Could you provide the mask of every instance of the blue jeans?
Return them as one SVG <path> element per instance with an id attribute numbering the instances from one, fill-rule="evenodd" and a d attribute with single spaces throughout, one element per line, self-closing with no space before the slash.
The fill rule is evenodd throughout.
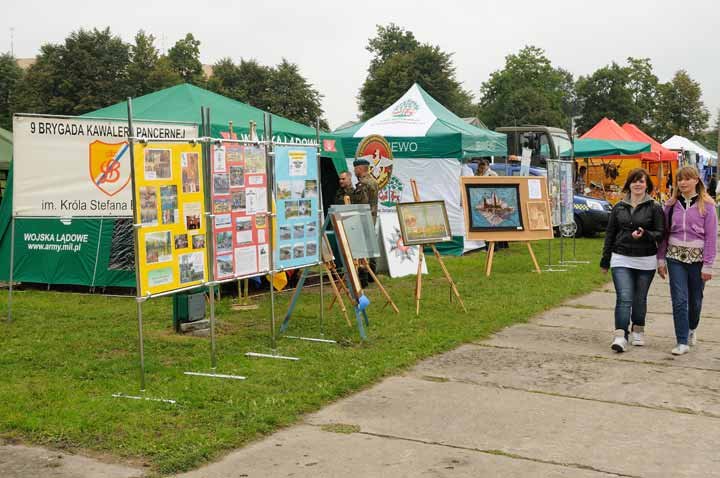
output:
<path id="1" fill-rule="evenodd" d="M 616 293 L 615 320 L 615 330 L 621 329 L 624 330 L 627 339 L 629 326 L 632 319 L 632 325 L 644 326 L 647 307 L 647 294 L 655 274 L 655 270 L 642 270 L 624 267 L 613 267 L 611 270 Z"/>
<path id="2" fill-rule="evenodd" d="M 667 265 L 673 310 L 673 318 L 677 342 L 679 344 L 688 344 L 689 330 L 695 330 L 699 323 L 705 284 L 701 276 L 703 263 L 699 262 L 689 264 L 667 258 Z"/>

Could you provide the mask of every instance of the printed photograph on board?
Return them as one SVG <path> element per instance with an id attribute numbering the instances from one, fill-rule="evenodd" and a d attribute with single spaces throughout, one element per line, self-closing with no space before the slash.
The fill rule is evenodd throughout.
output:
<path id="1" fill-rule="evenodd" d="M 256 228 L 265 228 L 267 223 L 267 216 L 263 214 L 258 214 L 254 216 L 255 224 Z"/>
<path id="2" fill-rule="evenodd" d="M 550 229 L 550 225 L 549 216 L 547 210 L 547 204 L 543 201 L 527 201 L 527 208 L 528 226 L 529 230 L 546 230 Z"/>
<path id="3" fill-rule="evenodd" d="M 314 241 L 306 243 L 306 255 L 308 256 L 312 256 L 316 254 L 317 252 L 317 243 Z"/>
<path id="4" fill-rule="evenodd" d="M 182 193 L 195 193 L 200 191 L 199 157 L 199 154 L 195 152 L 184 152 L 181 157 L 182 183 Z"/>
<path id="5" fill-rule="evenodd" d="M 520 208 L 520 199 L 519 186 L 515 184 L 465 184 L 469 207 L 469 231 L 523 230 L 522 216 Z"/>
<path id="6" fill-rule="evenodd" d="M 222 194 L 228 194 L 230 191 L 230 181 L 228 173 L 216 173 L 213 177 L 213 191 L 215 195 Z"/>
<path id="7" fill-rule="evenodd" d="M 189 245 L 188 240 L 188 235 L 186 234 L 177 234 L 174 236 L 175 248 L 176 249 L 181 249 L 188 248 Z"/>
<path id="8" fill-rule="evenodd" d="M 229 276 L 233 274 L 233 254 L 227 254 L 225 255 L 218 255 L 216 258 L 218 275 L 221 277 Z"/>
<path id="9" fill-rule="evenodd" d="M 196 234 L 192 235 L 192 248 L 195 249 L 203 249 L 205 246 L 205 235 L 203 234 Z"/>
<path id="10" fill-rule="evenodd" d="M 231 208 L 233 212 L 244 211 L 246 208 L 246 204 L 245 191 L 241 190 L 232 192 L 231 197 Z"/>
<path id="11" fill-rule="evenodd" d="M 158 225 L 157 197 L 157 191 L 156 187 L 144 186 L 139 187 L 141 214 L 141 223 L 144 225 Z"/>
<path id="12" fill-rule="evenodd" d="M 298 243 L 293 246 L 293 259 L 304 258 L 305 256 L 305 244 L 303 243 Z"/>
<path id="13" fill-rule="evenodd" d="M 244 187 L 244 167 L 237 165 L 231 165 L 229 169 L 230 169 L 230 187 Z"/>
<path id="14" fill-rule="evenodd" d="M 292 198 L 291 181 L 277 181 L 277 200 L 287 200 Z"/>
<path id="15" fill-rule="evenodd" d="M 252 222 L 253 222 L 251 217 L 236 217 L 235 219 L 236 241 L 238 245 L 249 243 L 251 243 L 253 238 L 252 235 Z"/>
<path id="16" fill-rule="evenodd" d="M 162 224 L 174 224 L 178 222 L 178 208 L 177 185 L 160 186 L 162 218 Z"/>
<path id="17" fill-rule="evenodd" d="M 167 232 L 157 232 L 147 233 L 145 236 L 146 262 L 148 264 L 167 262 L 172 261 L 172 249 L 171 234 L 168 230 Z"/>
<path id="18" fill-rule="evenodd" d="M 144 177 L 146 180 L 169 179 L 172 177 L 171 150 L 167 149 L 144 149 Z"/>
<path id="19" fill-rule="evenodd" d="M 317 221 L 314 221 L 306 223 L 305 228 L 305 232 L 307 237 L 310 238 L 314 236 L 315 236 L 317 228 Z"/>
<path id="20" fill-rule="evenodd" d="M 296 224 L 294 225 L 293 226 L 293 239 L 303 239 L 305 236 L 305 229 L 304 224 Z"/>
<path id="21" fill-rule="evenodd" d="M 318 185 L 317 180 L 305 180 L 305 186 L 303 196 L 305 198 L 316 198 L 318 195 Z"/>
<path id="22" fill-rule="evenodd" d="M 278 227 L 279 233 L 279 239 L 280 241 L 284 241 L 292 239 L 292 235 L 291 228 L 289 225 L 283 225 Z"/>
<path id="23" fill-rule="evenodd" d="M 285 213 L 285 218 L 288 219 L 294 218 L 299 216 L 299 208 L 298 201 L 285 201 L 284 207 Z"/>
<path id="24" fill-rule="evenodd" d="M 216 253 L 231 252 L 232 250 L 232 231 L 224 231 L 216 233 Z"/>
<path id="25" fill-rule="evenodd" d="M 231 198 L 214 198 L 213 203 L 213 212 L 216 214 L 225 214 L 231 212 Z"/>
<path id="26" fill-rule="evenodd" d="M 218 229 L 229 227 L 232 225 L 232 218 L 231 214 L 220 214 L 215 216 L 215 228 Z"/>
<path id="27" fill-rule="evenodd" d="M 265 153 L 264 148 L 262 148 L 251 146 L 245 146 L 245 165 L 246 167 L 245 172 L 249 174 L 256 173 L 266 173 L 265 158 Z"/>
<path id="28" fill-rule="evenodd" d="M 213 171 L 216 173 L 222 173 L 226 172 L 226 164 L 225 149 L 221 147 L 217 147 L 214 149 L 213 166 Z"/>
<path id="29" fill-rule="evenodd" d="M 180 280 L 181 283 L 186 283 L 200 281 L 204 279 L 204 267 L 203 252 L 193 252 L 195 253 L 182 254 L 179 256 Z"/>
<path id="30" fill-rule="evenodd" d="M 230 143 L 225 146 L 225 159 L 227 163 L 240 163 L 243 161 L 242 148 L 240 145 Z"/>
<path id="31" fill-rule="evenodd" d="M 279 259 L 282 260 L 288 260 L 292 259 L 292 246 L 284 246 L 279 248 Z"/>
<path id="32" fill-rule="evenodd" d="M 404 245 L 418 245 L 438 243 L 452 240 L 452 237 L 444 201 L 425 201 L 427 202 L 401 203 L 397 203 L 397 211 L 402 233 Z"/>
<path id="33" fill-rule="evenodd" d="M 311 216 L 312 211 L 311 204 L 311 200 L 301 200 L 299 201 L 298 202 L 298 216 L 303 217 L 307 217 Z"/>
<path id="34" fill-rule="evenodd" d="M 201 203 L 186 203 L 183 207 L 186 228 L 189 230 L 195 230 L 201 228 Z"/>

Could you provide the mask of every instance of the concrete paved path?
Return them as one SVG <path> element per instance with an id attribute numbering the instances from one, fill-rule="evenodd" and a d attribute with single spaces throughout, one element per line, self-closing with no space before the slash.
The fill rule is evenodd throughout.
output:
<path id="1" fill-rule="evenodd" d="M 230 454 L 219 461 L 184 475 L 180 478 L 299 477 L 464 477 L 491 476 L 514 477 L 720 477 L 720 268 L 707 287 L 698 343 L 687 356 L 674 357 L 669 353 L 674 341 L 668 283 L 656 278 L 650 292 L 646 345 L 618 355 L 610 350 L 614 296 L 611 284 L 544 313 L 525 324 L 505 329 L 488 340 L 467 345 L 424 361 L 401 376 L 391 377 L 365 391 L 331 405 L 294 426 Z M 90 460 L 71 466 L 66 456 L 57 467 L 43 450 L 0 446 L 0 476 L 108 477 L 134 477 L 141 473 L 136 469 L 106 465 Z"/>

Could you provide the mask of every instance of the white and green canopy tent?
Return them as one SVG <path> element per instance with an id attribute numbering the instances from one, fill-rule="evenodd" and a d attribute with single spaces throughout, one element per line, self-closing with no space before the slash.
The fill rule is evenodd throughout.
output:
<path id="1" fill-rule="evenodd" d="M 410 179 L 416 180 L 422 200 L 445 200 L 454 242 L 442 248 L 443 253 L 458 255 L 467 249 L 464 240 L 464 217 L 461 206 L 459 177 L 473 174 L 463 162 L 475 157 L 492 156 L 505 156 L 507 152 L 506 135 L 471 125 L 444 107 L 416 83 L 406 93 L 391 106 L 368 121 L 334 132 L 340 138 L 344 151 L 348 154 L 354 154 L 363 138 L 370 135 L 383 135 L 390 144 L 394 158 L 391 178 L 379 195 L 379 212 L 394 212 L 396 202 L 413 202 Z M 355 157 L 347 158 L 350 171 Z"/>

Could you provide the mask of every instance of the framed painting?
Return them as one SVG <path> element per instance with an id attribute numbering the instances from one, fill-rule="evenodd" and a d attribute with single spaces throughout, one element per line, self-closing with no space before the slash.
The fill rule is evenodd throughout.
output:
<path id="1" fill-rule="evenodd" d="M 469 206 L 466 211 L 469 231 L 473 232 L 494 231 L 520 231 L 524 230 L 520 196 L 520 189 L 518 184 L 495 184 L 491 183 L 483 184 L 465 183 L 465 192 Z"/>
<path id="2" fill-rule="evenodd" d="M 376 258 L 381 256 L 379 243 L 369 205 L 365 204 L 357 204 L 355 205 L 333 205 L 330 209 L 330 213 L 338 216 L 343 223 L 346 235 L 349 243 L 352 256 L 355 259 Z"/>
<path id="3" fill-rule="evenodd" d="M 430 244 L 441 242 L 452 241 L 452 236 L 444 200 L 443 201 L 422 201 L 424 202 L 402 203 L 397 203 L 397 211 L 403 243 L 407 246 Z"/>
<path id="4" fill-rule="evenodd" d="M 533 231 L 538 230 L 550 230 L 550 219 L 546 201 L 528 201 L 527 204 L 528 229 Z"/>

